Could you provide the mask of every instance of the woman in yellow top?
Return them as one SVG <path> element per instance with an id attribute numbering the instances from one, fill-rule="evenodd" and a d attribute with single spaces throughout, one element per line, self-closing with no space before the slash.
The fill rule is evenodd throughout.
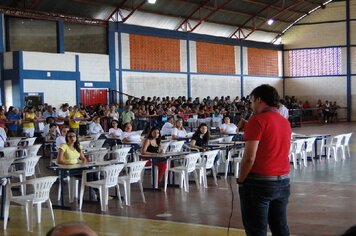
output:
<path id="1" fill-rule="evenodd" d="M 80 121 L 82 121 L 84 117 L 83 116 L 81 112 L 79 110 L 77 106 L 74 106 L 72 112 L 70 112 L 69 117 L 69 128 L 73 130 L 78 134 L 79 132 Z"/>
<path id="2" fill-rule="evenodd" d="M 58 164 L 70 165 L 79 163 L 79 159 L 82 163 L 86 163 L 86 158 L 85 158 L 80 146 L 77 135 L 76 134 L 73 130 L 69 130 L 66 135 L 66 143 L 60 146 L 58 152 L 58 156 L 57 160 Z"/>
<path id="3" fill-rule="evenodd" d="M 28 107 L 27 110 L 24 115 L 23 124 L 23 131 L 26 136 L 32 138 L 34 135 L 35 128 L 36 116 L 34 107 Z"/>

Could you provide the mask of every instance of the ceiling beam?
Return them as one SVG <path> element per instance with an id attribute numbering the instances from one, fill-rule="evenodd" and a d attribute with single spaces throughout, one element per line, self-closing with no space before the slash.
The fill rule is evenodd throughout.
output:
<path id="1" fill-rule="evenodd" d="M 232 1 L 233 0 L 225 0 L 221 5 L 217 6 L 216 7 L 215 9 L 211 11 L 208 15 L 201 19 L 199 21 L 191 30 L 190 28 L 190 32 L 192 32 L 205 21 L 209 19 L 209 17 L 210 17 L 225 6 L 226 5 Z"/>
<path id="2" fill-rule="evenodd" d="M 237 29 L 230 34 L 232 35 L 228 36 L 231 38 L 238 32 L 243 28 L 245 27 L 247 23 L 248 23 L 252 20 L 254 20 L 256 16 L 257 16 L 261 13 L 269 8 L 270 8 L 270 6 L 278 2 L 280 0 L 274 0 L 272 3 L 265 6 L 253 16 L 252 16 L 244 22 L 241 26 L 237 27 Z M 256 29 L 255 25 L 254 28 Z M 251 31 L 250 35 L 252 33 Z M 263 23 L 265 23 L 264 21 Z"/>
<path id="3" fill-rule="evenodd" d="M 231 13 L 234 14 L 246 16 L 250 17 L 254 15 L 253 14 L 246 12 L 237 10 L 233 10 L 224 8 L 219 10 L 221 12 Z M 188 0 L 177 0 L 180 2 L 189 3 L 187 4 L 197 5 L 199 6 L 200 4 L 193 2 L 192 2 Z M 203 4 L 205 5 L 200 7 L 206 9 L 210 10 L 214 10 L 215 8 L 206 4 Z M 274 20 L 283 23 L 289 24 L 293 22 L 294 21 L 286 21 L 278 19 L 276 19 Z M 257 16 L 262 20 L 267 20 L 267 18 L 262 16 Z M 262 4 L 265 5 L 267 4 Z"/>
<path id="4" fill-rule="evenodd" d="M 72 0 L 70 1 L 80 3 L 87 4 L 97 6 L 106 6 L 115 7 L 119 4 L 113 4 L 105 2 L 98 1 L 82 0 Z"/>
<path id="5" fill-rule="evenodd" d="M 207 0 L 201 4 L 198 4 L 198 7 L 193 10 L 181 23 L 177 26 L 175 30 L 178 30 L 182 28 L 184 30 L 182 27 L 187 24 L 188 24 L 188 22 L 194 14 L 196 14 L 204 5 L 208 4 L 210 0 Z M 187 30 L 187 26 L 185 30 L 186 32 Z"/>
<path id="6" fill-rule="evenodd" d="M 124 18 L 122 20 L 123 24 L 125 22 L 138 10 L 146 3 L 146 0 L 142 0 L 141 3 L 140 3 L 135 7 L 134 7 L 128 15 Z"/>
<path id="7" fill-rule="evenodd" d="M 30 3 L 29 9 L 32 10 L 34 9 L 39 5 L 40 1 L 41 0 L 32 0 L 31 5 Z"/>
<path id="8" fill-rule="evenodd" d="M 276 14 L 272 16 L 271 15 L 271 19 L 273 19 L 277 17 L 281 14 L 286 11 L 290 8 L 292 8 L 299 4 L 301 2 L 305 0 L 297 0 L 297 2 L 287 7 L 286 7 L 280 11 Z M 263 22 L 257 26 L 256 29 L 260 28 L 262 25 L 266 23 L 267 22 Z M 245 36 L 245 40 L 246 39 L 253 33 L 253 31 L 251 32 Z"/>
<path id="9" fill-rule="evenodd" d="M 118 12 L 120 8 L 124 6 L 124 5 L 127 1 L 128 0 L 124 0 L 122 3 L 117 6 L 116 7 L 115 9 L 112 13 L 107 16 L 105 20 L 108 21 L 112 18 L 114 14 Z"/>
<path id="10" fill-rule="evenodd" d="M 230 13 L 234 14 L 241 15 L 249 17 L 254 16 L 253 14 L 241 11 L 235 10 L 223 9 L 218 10 L 221 12 Z M 276 19 L 274 20 L 282 23 L 286 23 L 287 24 L 292 23 L 292 21 L 286 21 L 278 19 Z M 264 21 L 269 19 L 263 16 L 260 15 L 255 17 L 258 18 Z M 209 7 L 205 7 L 204 8 L 212 10 L 211 9 L 213 8 Z"/>
<path id="11" fill-rule="evenodd" d="M 265 6 L 269 5 L 269 4 L 262 2 L 254 0 L 242 0 L 242 1 L 255 4 L 258 5 Z M 296 13 L 303 15 L 307 13 L 302 11 L 291 9 L 288 10 L 288 11 Z M 281 10 L 281 8 L 273 5 L 269 7 L 276 10 Z"/>
<path id="12" fill-rule="evenodd" d="M 4 15 L 17 17 L 35 19 L 56 21 L 60 19 L 65 21 L 66 22 L 83 24 L 100 25 L 107 26 L 107 21 L 78 17 L 70 15 L 66 15 L 62 14 L 46 12 L 37 11 L 25 9 L 22 9 L 7 7 L 0 6 L 0 10 Z"/>
<path id="13" fill-rule="evenodd" d="M 165 16 L 178 18 L 178 16 L 177 15 L 165 13 L 166 14 L 159 13 L 149 10 L 144 9 L 140 9 L 140 13 L 141 12 L 153 14 Z M 229 26 L 235 27 L 237 26 L 236 24 L 226 23 L 210 20 L 205 21 L 207 22 L 217 24 Z M 276 33 L 276 34 L 280 33 L 280 31 L 270 30 L 261 30 L 261 31 L 269 33 Z M 199 19 L 197 18 L 191 17 L 190 20 L 199 21 Z M 254 28 L 249 27 L 245 27 L 245 29 L 249 29 L 251 30 Z M 122 9 L 126 10 L 130 10 L 131 9 L 121 8 Z"/>

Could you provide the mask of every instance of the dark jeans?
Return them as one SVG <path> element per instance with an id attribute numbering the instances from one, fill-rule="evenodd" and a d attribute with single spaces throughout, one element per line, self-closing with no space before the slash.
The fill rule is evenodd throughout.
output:
<path id="1" fill-rule="evenodd" d="M 287 222 L 287 206 L 290 193 L 290 179 L 284 179 L 275 181 L 265 180 L 254 180 L 247 178 L 243 185 L 239 185 L 239 191 L 241 208 L 243 223 L 247 236 L 263 236 L 267 235 L 267 227 L 268 223 L 273 236 L 274 235 L 283 236 L 290 234 Z"/>

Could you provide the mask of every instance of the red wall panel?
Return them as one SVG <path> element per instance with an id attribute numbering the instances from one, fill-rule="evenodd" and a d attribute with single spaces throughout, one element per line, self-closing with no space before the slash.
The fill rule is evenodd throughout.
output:
<path id="1" fill-rule="evenodd" d="M 106 89 L 81 89 L 81 103 L 87 106 L 90 105 L 95 105 L 99 104 L 106 105 L 108 102 L 108 90 Z"/>

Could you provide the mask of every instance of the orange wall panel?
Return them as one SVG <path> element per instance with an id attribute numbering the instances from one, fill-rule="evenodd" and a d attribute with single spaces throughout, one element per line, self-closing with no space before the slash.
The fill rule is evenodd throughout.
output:
<path id="1" fill-rule="evenodd" d="M 208 43 L 198 42 L 196 43 L 197 63 L 197 71 L 200 73 L 207 73 L 230 74 L 236 74 L 235 67 L 235 59 L 234 46 L 228 45 L 224 45 Z"/>
<path id="2" fill-rule="evenodd" d="M 138 70 L 147 70 L 170 71 L 180 71 L 180 41 L 176 39 L 172 39 L 156 37 L 139 35 L 130 34 L 130 65 L 131 69 Z"/>
<path id="3" fill-rule="evenodd" d="M 261 49 L 253 48 L 248 48 L 248 74 L 251 75 L 277 76 L 278 76 L 278 51 L 272 50 Z"/>

